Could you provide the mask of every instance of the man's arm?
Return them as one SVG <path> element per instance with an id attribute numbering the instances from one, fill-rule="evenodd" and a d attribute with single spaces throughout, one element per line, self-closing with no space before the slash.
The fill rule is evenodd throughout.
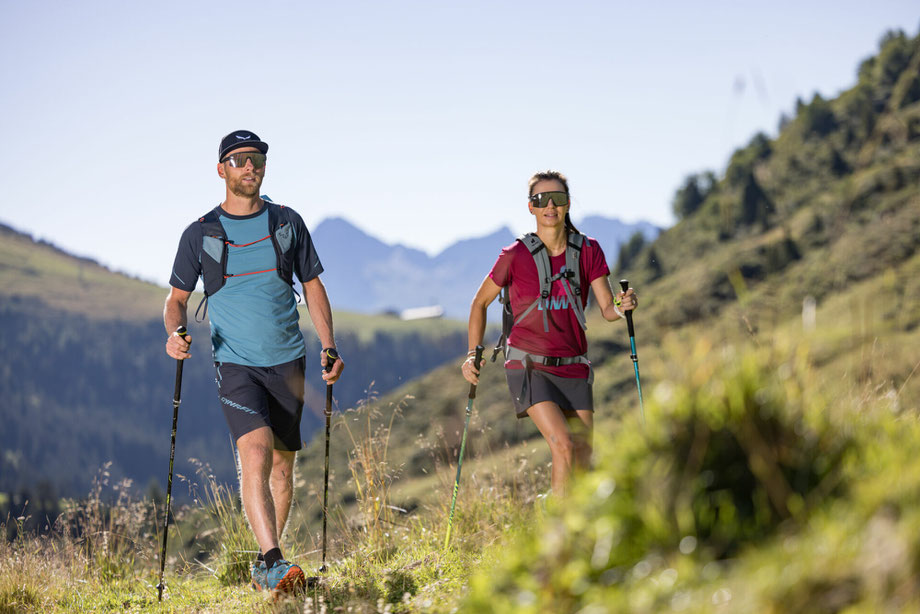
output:
<path id="1" fill-rule="evenodd" d="M 308 281 L 303 283 L 304 298 L 310 317 L 323 348 L 335 348 L 335 342 L 331 307 L 325 287 L 318 276 Z M 323 379 L 330 383 L 336 382 L 344 368 L 344 363 L 340 357 L 334 364 L 332 370 L 328 373 L 323 372 Z M 326 357 L 324 352 L 321 356 L 321 363 L 324 368 L 326 364 Z"/>
<path id="2" fill-rule="evenodd" d="M 166 344 L 166 351 L 169 356 L 178 360 L 184 360 L 191 356 L 188 352 L 192 339 L 190 335 L 183 337 L 174 334 L 179 326 L 187 326 L 187 305 L 191 292 L 184 291 L 172 286 L 166 300 L 164 310 L 164 324 L 169 337 Z"/>

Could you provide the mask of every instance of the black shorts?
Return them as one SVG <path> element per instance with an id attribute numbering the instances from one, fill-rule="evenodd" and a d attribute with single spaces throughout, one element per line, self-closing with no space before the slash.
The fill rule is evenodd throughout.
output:
<path id="1" fill-rule="evenodd" d="M 234 442 L 243 435 L 263 426 L 271 427 L 274 437 L 274 449 L 293 451 L 301 449 L 300 424 L 304 401 L 304 387 L 305 357 L 271 367 L 255 367 L 229 363 L 215 363 L 219 399 Z"/>
<path id="2" fill-rule="evenodd" d="M 532 405 L 544 401 L 550 401 L 555 403 L 564 411 L 588 410 L 594 412 L 593 389 L 587 378 L 572 378 L 559 376 L 535 369 L 531 370 L 530 385 L 525 398 L 520 398 L 526 373 L 526 369 L 513 369 L 505 368 L 506 377 L 516 414 L 519 419 L 527 417 L 527 411 Z"/>

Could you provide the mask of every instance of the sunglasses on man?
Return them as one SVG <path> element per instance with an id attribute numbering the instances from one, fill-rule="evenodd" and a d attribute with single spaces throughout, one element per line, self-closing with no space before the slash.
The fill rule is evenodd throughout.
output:
<path id="1" fill-rule="evenodd" d="M 536 208 L 545 208 L 551 200 L 557 207 L 563 207 L 569 205 L 569 196 L 567 193 L 559 191 L 552 191 L 535 194 L 530 197 L 531 204 Z"/>
<path id="2" fill-rule="evenodd" d="M 220 161 L 223 162 L 228 162 L 230 167 L 235 168 L 242 168 L 246 166 L 247 161 L 251 162 L 255 170 L 263 168 L 266 163 L 267 155 L 259 152 L 239 152 L 229 154 Z"/>

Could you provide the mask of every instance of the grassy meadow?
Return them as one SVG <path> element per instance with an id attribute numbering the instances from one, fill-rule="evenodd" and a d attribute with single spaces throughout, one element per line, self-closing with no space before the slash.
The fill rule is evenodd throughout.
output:
<path id="1" fill-rule="evenodd" d="M 487 367 L 472 421 L 450 549 L 443 546 L 454 471 L 466 390 L 454 365 L 335 417 L 334 423 L 327 573 L 316 591 L 276 603 L 248 588 L 248 564 L 255 550 L 233 489 L 209 480 L 206 466 L 175 484 L 194 493 L 194 503 L 177 510 L 170 528 L 165 601 L 156 603 L 161 517 L 150 500 L 134 500 L 125 484 L 108 484 L 104 471 L 87 499 L 70 502 L 49 535 L 20 534 L 0 544 L 0 612 L 136 611 L 189 612 L 452 612 L 657 612 L 908 611 L 920 605 L 917 528 L 920 473 L 912 462 L 920 448 L 918 353 L 918 330 L 899 330 L 872 301 L 841 301 L 817 308 L 814 329 L 806 330 L 798 313 L 781 320 L 773 329 L 751 332 L 746 314 L 664 333 L 643 326 L 643 311 L 635 313 L 647 414 L 640 422 L 631 363 L 623 354 L 598 362 L 598 394 L 604 399 L 598 417 L 595 471 L 580 477 L 571 499 L 564 504 L 537 496 L 548 489 L 548 452 L 529 424 L 515 426 L 521 439 L 510 445 L 503 434 L 513 420 L 499 367 Z M 322 443 L 319 438 L 299 456 L 298 495 L 285 539 L 285 553 L 312 575 L 321 563 Z M 589 329 L 596 346 L 622 344 L 626 327 L 594 318 Z M 853 290 L 878 302 L 892 300 L 884 276 Z M 457 424 L 424 429 L 442 410 L 453 415 Z"/>

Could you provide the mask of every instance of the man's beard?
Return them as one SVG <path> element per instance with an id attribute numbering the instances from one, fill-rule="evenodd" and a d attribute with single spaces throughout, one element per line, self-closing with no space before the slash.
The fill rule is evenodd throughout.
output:
<path id="1" fill-rule="evenodd" d="M 239 197 L 250 197 L 258 195 L 261 184 L 261 178 L 257 175 L 252 175 L 255 180 L 253 183 L 243 183 L 243 177 L 236 181 L 232 180 L 229 181 L 230 192 Z"/>

